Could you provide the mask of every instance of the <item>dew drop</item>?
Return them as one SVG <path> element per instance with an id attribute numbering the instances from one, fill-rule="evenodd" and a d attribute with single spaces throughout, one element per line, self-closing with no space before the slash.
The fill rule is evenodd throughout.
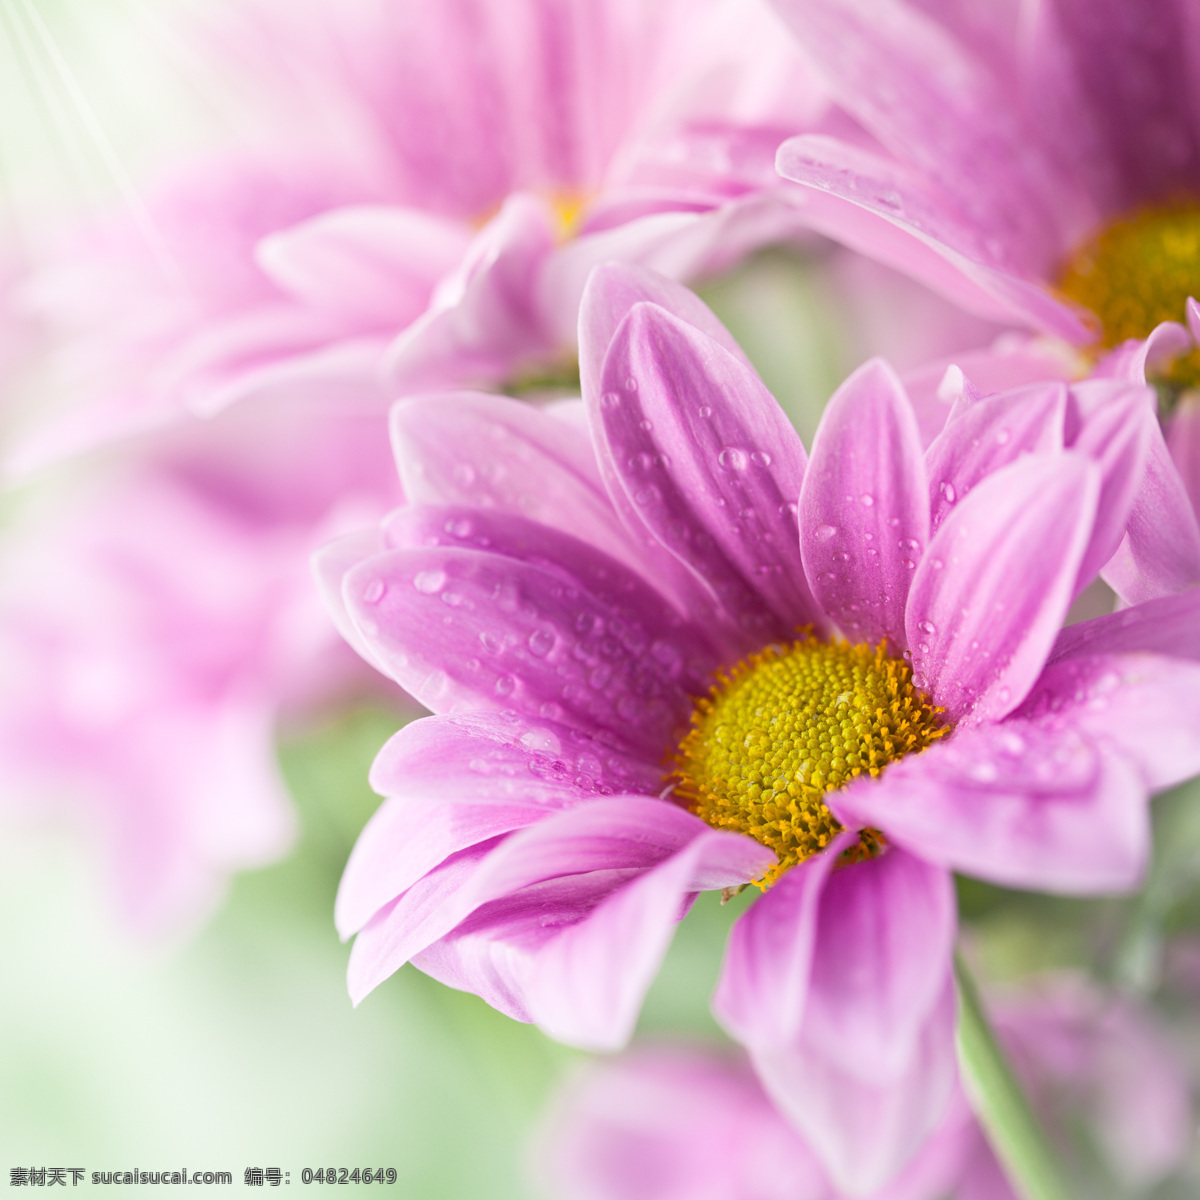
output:
<path id="1" fill-rule="evenodd" d="M 363 591 L 362 597 L 365 602 L 371 604 L 377 604 L 382 598 L 386 590 L 386 586 L 383 580 L 377 578 L 370 581 L 366 586 Z"/>
<path id="2" fill-rule="evenodd" d="M 417 572 L 413 579 L 413 587 L 422 594 L 431 595 L 436 594 L 444 587 L 447 577 L 445 571 L 438 569 L 428 569 Z"/>
<path id="3" fill-rule="evenodd" d="M 736 471 L 744 471 L 748 464 L 748 456 L 744 450 L 734 447 L 726 447 L 718 454 L 718 463 L 724 468 Z"/>
<path id="4" fill-rule="evenodd" d="M 499 676 L 494 685 L 494 690 L 496 694 L 504 696 L 512 693 L 516 685 L 516 681 L 513 676 L 508 675 Z"/>
<path id="5" fill-rule="evenodd" d="M 957 492 L 953 483 L 949 481 L 942 481 L 940 485 L 940 491 L 947 503 L 954 504 L 957 499 Z"/>
<path id="6" fill-rule="evenodd" d="M 943 560 L 939 558 L 932 558 L 930 561 L 930 565 L 933 570 L 937 570 L 939 571 L 943 569 L 945 564 Z"/>
<path id="7" fill-rule="evenodd" d="M 909 570 L 915 570 L 917 564 L 912 558 L 907 558 L 902 561 L 902 565 Z"/>
<path id="8" fill-rule="evenodd" d="M 832 556 L 833 560 L 840 563 L 846 563 L 850 561 L 850 556 L 848 552 L 844 551 L 837 551 Z"/>
<path id="9" fill-rule="evenodd" d="M 639 422 L 639 429 L 645 432 L 648 432 L 652 430 L 653 426 L 652 421 L 645 419 Z"/>
<path id="10" fill-rule="evenodd" d="M 1010 441 L 1011 435 L 1007 429 L 999 429 L 996 434 L 996 442 L 1000 445 L 1005 445 Z"/>
<path id="11" fill-rule="evenodd" d="M 560 739 L 549 730 L 531 729 L 522 734 L 519 740 L 520 744 L 527 749 L 554 754 L 561 753 L 562 748 Z"/>
<path id="12" fill-rule="evenodd" d="M 713 410 L 710 406 L 705 405 L 700 407 L 698 410 L 698 414 L 701 418 L 706 419 L 710 418 Z"/>
<path id="13" fill-rule="evenodd" d="M 757 465 L 762 467 L 766 467 L 770 465 L 772 460 L 769 454 L 764 451 L 754 451 L 750 456 L 752 461 Z"/>
<path id="14" fill-rule="evenodd" d="M 535 657 L 545 657 L 554 646 L 556 639 L 554 634 L 549 630 L 541 628 L 532 631 L 527 640 L 528 648 Z"/>
<path id="15" fill-rule="evenodd" d="M 621 401 L 620 394 L 610 391 L 602 394 L 601 401 L 602 405 L 607 408 L 614 408 L 620 405 Z"/>
<path id="16" fill-rule="evenodd" d="M 500 652 L 502 648 L 501 640 L 493 633 L 489 631 L 484 631 L 479 634 L 479 639 L 485 650 L 491 654 L 496 654 Z"/>
<path id="17" fill-rule="evenodd" d="M 872 507 L 874 504 L 874 497 L 869 493 L 865 493 L 860 496 L 860 503 L 865 507 Z"/>
<path id="18" fill-rule="evenodd" d="M 828 541 L 835 537 L 838 532 L 837 527 L 827 524 L 817 525 L 814 531 L 814 535 L 818 541 Z"/>
<path id="19" fill-rule="evenodd" d="M 918 628 L 923 632 L 927 634 L 932 635 L 936 633 L 936 626 L 931 622 L 927 620 L 923 620 L 918 623 Z"/>
<path id="20" fill-rule="evenodd" d="M 459 517 L 447 520 L 444 526 L 446 532 L 457 538 L 464 539 L 470 536 L 474 527 L 472 521 L 467 517 Z"/>
<path id="21" fill-rule="evenodd" d="M 638 383 L 636 379 L 631 376 L 624 381 L 624 387 L 627 392 L 636 392 L 638 388 Z"/>

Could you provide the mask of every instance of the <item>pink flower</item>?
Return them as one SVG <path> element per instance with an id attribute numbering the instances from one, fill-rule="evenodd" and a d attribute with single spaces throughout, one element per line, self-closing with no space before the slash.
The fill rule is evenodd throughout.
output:
<path id="1" fill-rule="evenodd" d="M 393 437 L 408 506 L 378 532 L 331 546 L 319 564 L 337 620 L 359 650 L 435 713 L 398 733 L 375 760 L 371 785 L 388 799 L 362 835 L 341 883 L 336 918 L 343 937 L 357 933 L 348 978 L 356 1002 L 406 961 L 567 1042 L 597 1049 L 623 1044 L 675 924 L 699 889 L 771 886 L 734 927 L 714 1005 L 724 1027 L 748 1048 L 760 1079 L 841 1188 L 868 1191 L 892 1177 L 941 1119 L 955 1078 L 950 951 L 956 929 L 951 869 L 1013 886 L 1082 894 L 1134 887 L 1146 860 L 1146 796 L 1200 770 L 1197 592 L 1062 630 L 1068 605 L 1118 543 L 1141 469 L 1151 417 L 1144 389 L 1117 381 L 1057 384 L 963 402 L 926 453 L 900 385 L 885 363 L 868 363 L 831 399 L 810 456 L 716 318 L 690 293 L 651 274 L 614 266 L 597 271 L 585 297 L 580 335 L 585 414 L 577 404 L 541 412 L 502 398 L 465 394 L 414 399 L 393 410 Z"/>
<path id="2" fill-rule="evenodd" d="M 798 66 L 786 36 L 766 4 L 671 0 L 459 0 L 432 5 L 354 0 L 305 6 L 262 0 L 225 14 L 209 44 L 221 87 L 246 91 L 249 151 L 218 152 L 178 169 L 148 198 L 148 223 L 125 216 L 86 229 L 26 289 L 27 301 L 69 335 L 64 361 L 75 395 L 59 418 L 34 423 L 12 457 L 22 469 L 92 443 L 266 392 L 352 383 L 381 409 L 397 392 L 446 383 L 485 383 L 569 369 L 580 290 L 592 263 L 609 259 L 644 261 L 681 278 L 721 268 L 755 247 L 799 230 L 794 186 L 780 182 L 772 167 L 774 148 L 786 133 L 813 126 L 827 107 Z"/>
<path id="3" fill-rule="evenodd" d="M 832 95 L 876 140 L 834 139 L 817 132 L 790 139 L 778 152 L 779 171 L 810 189 L 812 227 L 917 277 L 976 313 L 1025 325 L 1089 348 L 1072 366 L 1077 375 L 1106 347 L 1139 379 L 1149 361 L 1165 393 L 1164 415 L 1170 451 L 1155 437 L 1143 490 L 1130 517 L 1129 535 L 1105 577 L 1126 603 L 1168 595 L 1200 582 L 1200 529 L 1195 508 L 1200 490 L 1194 403 L 1178 400 L 1179 389 L 1200 382 L 1200 359 L 1182 322 L 1200 262 L 1200 115 L 1184 83 L 1195 73 L 1195 13 L 1185 0 L 1155 5 L 1151 13 L 1133 0 L 1050 0 L 1018 23 L 1016 7 L 1001 6 L 988 13 L 913 5 L 904 0 L 774 0 Z M 1113 362 L 1100 362 L 1101 374 L 1119 369 Z"/>
<path id="4" fill-rule="evenodd" d="M 65 808 L 97 839 L 119 915 L 138 933 L 154 936 L 191 928 L 214 908 L 231 873 L 280 858 L 293 840 L 295 820 L 277 765 L 277 728 L 366 686 L 365 673 L 329 625 L 307 571 L 307 557 L 318 543 L 377 515 L 400 497 L 384 450 L 376 449 L 375 419 L 309 411 L 297 427 L 261 406 L 225 414 L 183 439 L 157 438 L 152 462 L 119 461 L 77 470 L 72 482 L 28 500 L 7 532 L 0 609 L 0 784 L 5 807 L 35 818 Z"/>
<path id="5" fill-rule="evenodd" d="M 527 1156 L 538 1193 L 559 1200 L 837 1200 L 847 1194 L 833 1187 L 808 1144 L 771 1104 L 744 1056 L 710 1047 L 663 1044 L 639 1046 L 613 1060 L 588 1063 L 553 1097 Z M 989 1154 L 962 1094 L 957 1090 L 942 1124 L 898 1178 L 870 1194 L 873 1200 L 945 1200 L 973 1156 Z"/>
<path id="6" fill-rule="evenodd" d="M 619 1058 L 586 1066 L 552 1099 L 529 1155 L 531 1170 L 546 1195 L 569 1200 L 833 1200 L 841 1194 L 828 1181 L 810 1148 L 771 1104 L 743 1059 L 710 1047 L 640 1046 Z M 1190 1139 L 1190 1096 L 1187 1076 L 1149 1011 L 1130 999 L 1107 993 L 1075 976 L 1047 979 L 995 1003 L 999 1033 L 1033 1101 L 1069 1162 L 1082 1137 L 1108 1174 L 1098 1186 L 1152 1187 L 1182 1162 Z M 870 1195 L 877 1200 L 1014 1200 L 1015 1194 L 957 1087 L 946 1117 L 902 1175 Z"/>

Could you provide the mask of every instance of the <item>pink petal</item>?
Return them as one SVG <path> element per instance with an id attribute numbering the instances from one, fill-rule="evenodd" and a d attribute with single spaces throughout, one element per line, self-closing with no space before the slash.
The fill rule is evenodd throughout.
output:
<path id="1" fill-rule="evenodd" d="M 942 985 L 934 1005 L 921 1024 L 916 1045 L 902 1075 L 880 1082 L 846 1071 L 830 1053 L 831 1047 L 806 1039 L 799 1045 L 752 1050 L 752 1060 L 759 1077 L 784 1116 L 803 1134 L 838 1188 L 852 1195 L 863 1195 L 885 1187 L 915 1156 L 946 1114 L 957 1076 L 954 1040 L 955 1005 L 948 960 L 942 964 Z"/>
<path id="2" fill-rule="evenodd" d="M 342 586 L 344 577 L 351 568 L 377 554 L 383 547 L 382 534 L 377 530 L 369 530 L 345 536 L 322 547 L 313 554 L 311 564 L 317 587 L 326 611 L 337 630 L 351 647 L 367 662 L 381 670 L 386 670 L 376 658 L 368 640 L 363 637 L 350 614 L 343 597 Z"/>
<path id="3" fill-rule="evenodd" d="M 356 567 L 345 578 L 342 591 L 357 627 L 391 677 L 434 713 L 483 708 L 514 709 L 531 717 L 560 721 L 589 732 L 606 731 L 624 745 L 657 761 L 686 726 L 693 704 L 672 676 L 684 671 L 684 646 L 675 639 L 666 603 L 657 612 L 629 613 L 589 594 L 567 571 L 491 553 L 436 547 L 386 552 Z"/>
<path id="4" fill-rule="evenodd" d="M 1146 790 L 1133 766 L 1119 754 L 1103 751 L 1081 729 L 1044 727 L 1041 723 L 1014 719 L 958 732 L 945 742 L 889 766 L 879 780 L 859 780 L 829 797 L 830 807 L 847 826 L 880 828 L 888 839 L 931 862 L 1006 886 L 1071 894 L 1126 890 L 1136 886 L 1145 866 L 1149 837 Z"/>
<path id="5" fill-rule="evenodd" d="M 898 849 L 893 849 L 879 857 L 831 873 L 820 896 L 807 1003 L 804 1011 L 802 1040 L 808 1045 L 822 1048 L 828 1062 L 865 1082 L 879 1084 L 902 1075 L 911 1061 L 924 1026 L 944 987 L 956 929 L 956 903 L 950 874 Z"/>
<path id="6" fill-rule="evenodd" d="M 1200 588 L 1193 588 L 1179 594 L 1148 601 L 1121 611 L 1078 623 L 1062 630 L 1055 642 L 1050 659 L 1051 663 L 1069 656 L 1088 654 L 1121 654 L 1133 652 L 1148 652 L 1200 660 Z"/>
<path id="7" fill-rule="evenodd" d="M 936 532 L 953 508 L 978 484 L 994 471 L 1025 454 L 1052 454 L 1064 447 L 1064 424 L 1067 407 L 1067 388 L 1063 383 L 1041 383 L 1002 394 L 989 396 L 966 408 L 958 408 L 928 450 L 925 458 L 930 480 L 932 530 Z"/>
<path id="8" fill-rule="evenodd" d="M 884 361 L 876 358 L 857 370 L 834 394 L 819 425 L 800 497 L 800 543 L 805 571 L 820 605 L 851 641 L 875 644 L 887 637 L 894 653 L 907 649 L 904 616 L 913 570 L 929 538 L 929 502 L 924 460 L 915 418 L 899 380 Z"/>
<path id="9" fill-rule="evenodd" d="M 1194 394 L 1184 393 L 1169 421 L 1166 435 L 1169 452 L 1186 490 L 1194 512 L 1200 512 L 1200 401 Z"/>
<path id="10" fill-rule="evenodd" d="M 820 893 L 841 852 L 857 840 L 853 832 L 837 837 L 825 852 L 811 857 L 783 874 L 736 922 L 730 936 L 719 982 L 712 1003 L 715 1014 L 729 1034 L 746 1046 L 786 1044 L 797 1037 L 802 1026 L 810 976 Z"/>
<path id="11" fill-rule="evenodd" d="M 321 310 L 330 310 L 360 325 L 396 332 L 423 312 L 438 281 L 457 266 L 469 248 L 469 226 L 412 208 L 361 205 L 334 209 L 263 239 L 256 247 L 255 258 L 267 275 L 286 291 Z"/>
<path id="12" fill-rule="evenodd" d="M 1182 590 L 1200 581 L 1200 527 L 1183 483 L 1171 460 L 1161 434 L 1152 429 L 1144 473 L 1128 519 L 1128 530 L 1117 551 L 1102 573 L 1105 580 L 1127 604 L 1136 604 Z"/>
<path id="13" fill-rule="evenodd" d="M 392 392 L 400 395 L 433 388 L 492 383 L 506 379 L 523 368 L 542 361 L 559 350 L 536 299 L 540 274 L 553 249 L 555 220 L 543 199 L 515 192 L 508 197 L 499 213 L 481 230 L 456 276 L 444 282 L 426 313 L 407 327 L 389 347 L 383 363 L 384 376 Z"/>
<path id="14" fill-rule="evenodd" d="M 812 189 L 804 210 L 810 227 L 857 251 L 906 273 L 977 315 L 1006 323 L 1017 319 L 1074 343 L 1091 341 L 1095 331 L 1084 313 L 1054 298 L 1040 283 L 1024 277 L 1002 262 L 997 263 L 972 226 L 919 175 L 897 163 L 819 135 L 803 135 L 782 144 L 777 161 L 780 174 Z"/>
<path id="15" fill-rule="evenodd" d="M 1099 469 L 1071 452 L 1049 459 L 1025 458 L 993 474 L 973 489 L 945 520 L 916 571 L 907 612 L 908 641 L 913 653 L 914 681 L 956 720 L 996 720 L 1017 706 L 1036 680 L 1073 597 L 1078 567 L 1091 533 L 1099 487 Z"/>
<path id="16" fill-rule="evenodd" d="M 394 798 L 381 805 L 359 836 L 342 877 L 335 906 L 335 925 L 343 941 L 358 931 L 380 910 L 453 854 L 541 819 L 547 813 L 544 808 L 487 803 L 477 805 Z"/>
<path id="17" fill-rule="evenodd" d="M 1100 743 L 1111 745 L 1137 766 L 1147 787 L 1153 791 L 1169 788 L 1200 773 L 1200 664 L 1148 653 L 1065 657 L 1047 667 L 1019 713 L 1050 728 L 1079 728 Z"/>
<path id="18" fill-rule="evenodd" d="M 579 350 L 581 385 L 585 399 L 599 397 L 603 362 L 617 330 L 628 313 L 638 303 L 647 302 L 662 308 L 716 341 L 746 365 L 750 365 L 739 345 L 709 308 L 691 290 L 656 272 L 628 263 L 609 262 L 592 270 L 584 290 L 579 312 Z"/>
<path id="19" fill-rule="evenodd" d="M 662 787 L 662 765 L 622 753 L 594 735 L 543 719 L 529 720 L 510 710 L 470 712 L 444 717 L 427 717 L 408 723 L 383 746 L 372 765 L 369 778 L 372 788 L 381 795 L 432 802 L 447 801 L 466 804 L 538 805 L 548 808 L 569 806 L 584 799 L 624 792 L 656 794 Z"/>
<path id="20" fill-rule="evenodd" d="M 383 524 L 384 539 L 390 548 L 413 549 L 439 546 L 497 554 L 538 567 L 550 563 L 617 616 L 610 625 L 615 636 L 629 638 L 637 625 L 646 631 L 649 661 L 665 675 L 692 693 L 705 693 L 717 663 L 704 633 L 696 624 L 686 622 L 657 591 L 630 570 L 578 538 L 514 514 L 466 506 L 412 506 L 392 512 Z M 595 636 L 603 636 L 604 630 L 594 630 Z M 576 633 L 589 632 L 577 627 Z"/>
<path id="21" fill-rule="evenodd" d="M 760 648 L 766 639 L 789 636 L 796 626 L 820 621 L 800 565 L 795 507 L 804 470 L 804 448 L 780 408 L 755 375 L 716 342 L 664 310 L 640 303 L 624 318 L 605 359 L 598 415 L 622 491 L 652 535 L 707 583 L 717 599 L 725 638 L 746 650 Z"/>

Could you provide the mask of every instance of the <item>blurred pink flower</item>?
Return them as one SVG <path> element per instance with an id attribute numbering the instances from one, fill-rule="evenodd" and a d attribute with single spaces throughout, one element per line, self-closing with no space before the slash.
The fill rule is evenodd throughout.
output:
<path id="1" fill-rule="evenodd" d="M 727 1030 L 748 1048 L 761 1079 L 841 1187 L 881 1187 L 940 1121 L 953 1083 L 953 869 L 1009 885 L 1080 894 L 1136 886 L 1147 854 L 1146 795 L 1200 771 L 1197 592 L 1062 630 L 1067 608 L 1121 539 L 1152 423 L 1145 388 L 1118 381 L 1042 385 L 982 399 L 966 394 L 926 452 L 904 392 L 886 363 L 867 363 L 830 400 L 810 457 L 725 330 L 691 293 L 650 272 L 612 266 L 595 272 L 580 315 L 584 403 L 541 412 L 502 398 L 468 394 L 415 398 L 393 410 L 393 439 L 408 506 L 381 528 L 331 546 L 318 561 L 334 615 L 352 645 L 436 714 L 402 729 L 375 760 L 371 785 L 388 799 L 362 835 L 342 880 L 336 916 L 342 936 L 356 935 L 348 979 L 356 1002 L 406 961 L 571 1044 L 610 1049 L 625 1041 L 675 925 L 697 891 L 766 879 L 770 888 L 735 925 L 714 1007 Z M 786 711 L 808 704 L 822 743 L 772 743 L 764 710 L 730 697 L 773 662 L 810 663 L 817 683 L 788 683 Z M 752 756 L 706 789 L 704 769 L 723 729 Z"/>
<path id="2" fill-rule="evenodd" d="M 806 1143 L 772 1106 L 743 1058 L 711 1047 L 641 1046 L 613 1060 L 588 1064 L 551 1100 L 529 1155 L 531 1173 L 545 1195 L 568 1200 L 836 1200 L 839 1196 Z M 1130 998 L 1103 991 L 1079 977 L 1063 975 L 1008 994 L 994 1005 L 998 1032 L 1043 1122 L 1077 1170 L 1080 1133 L 1108 1175 L 1098 1186 L 1152 1187 L 1182 1162 L 1192 1133 L 1188 1076 L 1148 1010 Z M 957 1087 L 946 1117 L 902 1175 L 869 1196 L 874 1200 L 1015 1200 L 1015 1194 Z"/>
<path id="3" fill-rule="evenodd" d="M 214 70 L 248 90 L 250 151 L 215 152 L 176 171 L 147 201 L 147 221 L 125 216 L 89 226 L 27 285 L 26 301 L 69 335 L 63 360 L 74 382 L 72 401 L 54 420 L 38 416 L 10 459 L 18 469 L 122 433 L 215 410 L 254 393 L 351 381 L 380 403 L 400 392 L 452 383 L 489 384 L 527 374 L 561 373 L 573 353 L 578 297 L 591 264 L 608 259 L 639 261 L 681 278 L 720 269 L 755 247 L 798 231 L 797 190 L 774 174 L 773 149 L 786 133 L 813 126 L 826 110 L 768 5 L 752 0 L 452 0 L 434 5 L 356 0 L 304 4 L 260 0 L 225 12 L 209 38 Z"/>
<path id="4" fill-rule="evenodd" d="M 73 482 L 28 499 L 7 531 L 0 602 L 0 788 L 6 808 L 39 818 L 58 808 L 74 812 L 101 842 L 120 915 L 137 931 L 154 936 L 187 928 L 211 911 L 232 871 L 273 861 L 290 845 L 295 823 L 275 758 L 278 727 L 370 682 L 328 623 L 306 567 L 314 545 L 377 514 L 400 498 L 385 448 L 377 444 L 375 416 L 309 412 L 293 426 L 261 406 L 228 414 L 197 428 L 193 437 L 157 438 L 152 462 L 119 460 L 77 469 Z"/>
<path id="5" fill-rule="evenodd" d="M 807 1143 L 773 1106 L 743 1055 L 713 1047 L 662 1044 L 637 1046 L 615 1059 L 591 1062 L 575 1073 L 551 1100 L 527 1156 L 531 1175 L 540 1194 L 560 1200 L 839 1200 L 847 1194 L 833 1187 Z M 973 1154 L 988 1152 L 964 1099 L 957 1089 L 943 1122 L 900 1176 L 869 1195 L 872 1200 L 946 1200 Z"/>

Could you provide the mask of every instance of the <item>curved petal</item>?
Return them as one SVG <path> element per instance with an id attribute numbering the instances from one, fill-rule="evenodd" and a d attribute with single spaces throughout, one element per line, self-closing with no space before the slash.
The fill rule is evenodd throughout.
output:
<path id="1" fill-rule="evenodd" d="M 337 630 L 345 640 L 367 663 L 386 673 L 386 669 L 376 657 L 368 640 L 363 637 L 350 614 L 343 596 L 343 581 L 348 571 L 360 563 L 372 557 L 384 548 L 381 531 L 371 529 L 345 536 L 323 546 L 312 554 L 311 567 L 318 591 L 328 614 Z"/>
<path id="2" fill-rule="evenodd" d="M 934 439 L 925 455 L 930 484 L 932 530 L 936 532 L 954 507 L 979 483 L 997 470 L 1025 454 L 1051 454 L 1063 450 L 1068 395 L 1065 383 L 1049 382 L 986 397 L 967 407 L 957 406 L 939 436 Z"/>
<path id="3" fill-rule="evenodd" d="M 1051 459 L 1026 458 L 998 471 L 979 484 L 946 518 L 917 569 L 909 599 L 906 628 L 913 657 L 913 680 L 957 721 L 997 720 L 1018 706 L 1038 676 L 1073 598 L 1078 568 L 1091 534 L 1099 488 L 1099 469 L 1071 451 Z"/>
<path id="4" fill-rule="evenodd" d="M 1007 323 L 1017 320 L 1076 344 L 1094 340 L 1094 325 L 1086 313 L 1055 298 L 1042 284 L 1012 270 L 1005 262 L 996 262 L 973 228 L 926 180 L 898 163 L 819 135 L 803 135 L 782 144 L 776 161 L 780 175 L 812 189 L 804 210 L 809 225 L 815 230 L 919 280 L 978 316 Z"/>
<path id="5" fill-rule="evenodd" d="M 771 637 L 788 637 L 797 626 L 821 622 L 803 573 L 797 548 L 796 504 L 806 460 L 798 436 L 757 376 L 710 338 L 660 308 L 640 303 L 624 319 L 605 358 L 598 418 L 619 484 L 646 530 L 708 584 L 717 600 L 726 638 L 743 649 L 757 649 Z"/>
<path id="6" fill-rule="evenodd" d="M 378 912 L 453 854 L 532 823 L 546 816 L 546 808 L 490 803 L 475 805 L 392 798 L 379 807 L 359 836 L 342 877 L 335 902 L 335 925 L 343 941 L 358 931 Z"/>
<path id="7" fill-rule="evenodd" d="M 1103 744 L 1110 744 L 1138 767 L 1146 786 L 1155 791 L 1171 787 L 1200 773 L 1200 664 L 1153 654 L 1114 654 L 1090 656 L 1069 656 L 1049 665 L 1017 714 L 1053 728 L 1079 728 Z"/>
<path id="8" fill-rule="evenodd" d="M 881 828 L 888 840 L 940 865 L 1007 886 L 1070 894 L 1100 893 L 1132 889 L 1140 879 L 1148 854 L 1149 834 L 1146 789 L 1133 766 L 1118 754 L 1104 752 L 1079 728 L 1046 728 L 1039 722 L 1013 719 L 956 733 L 950 740 L 889 766 L 878 780 L 860 780 L 827 798 L 832 811 L 848 826 Z"/>
<path id="9" fill-rule="evenodd" d="M 802 1026 L 816 932 L 819 895 L 841 852 L 856 841 L 855 833 L 840 834 L 825 852 L 811 857 L 783 874 L 736 922 L 731 933 L 712 1007 L 728 1034 L 747 1046 L 785 1044 L 797 1037 Z"/>
<path id="10" fill-rule="evenodd" d="M 642 560 L 608 499 L 586 430 L 534 407 L 505 397 L 468 393 L 442 393 L 411 398 L 393 407 L 390 421 L 392 444 L 405 494 L 413 503 L 466 505 L 519 514 L 582 539 L 634 567 Z"/>
<path id="11" fill-rule="evenodd" d="M 929 538 L 929 498 L 924 459 L 915 418 L 899 379 L 885 361 L 876 358 L 854 372 L 833 395 L 818 428 L 800 496 L 800 544 L 804 568 L 818 602 L 851 641 L 875 644 L 887 637 L 894 653 L 907 649 L 905 609 L 913 573 Z"/>
<path id="12" fill-rule="evenodd" d="M 638 303 L 647 302 L 665 310 L 713 339 L 749 367 L 749 362 L 737 342 L 703 301 L 685 286 L 656 272 L 628 263 L 611 262 L 597 267 L 589 275 L 580 306 L 579 325 L 579 348 L 581 387 L 584 398 L 600 396 L 603 362 L 617 330 L 628 313 Z"/>
<path id="13" fill-rule="evenodd" d="M 1104 568 L 1102 576 L 1126 603 L 1135 604 L 1180 591 L 1200 581 L 1200 527 L 1183 483 L 1171 459 L 1161 434 L 1155 428 L 1151 433 L 1144 473 L 1128 519 L 1128 530 L 1113 558 Z"/>
<path id="14" fill-rule="evenodd" d="M 582 540 L 520 516 L 467 506 L 410 506 L 390 513 L 383 523 L 384 538 L 389 547 L 408 549 L 442 546 L 500 554 L 509 559 L 539 566 L 551 563 L 618 616 L 608 631 L 619 637 L 628 636 L 631 626 L 640 625 L 647 631 L 649 660 L 665 675 L 692 693 L 705 693 L 717 662 L 701 628 L 684 620 L 661 595 L 635 573 Z M 605 631 L 591 630 L 596 637 Z"/>
<path id="15" fill-rule="evenodd" d="M 1166 435 L 1169 452 L 1186 490 L 1194 512 L 1200 513 L 1200 398 L 1193 392 L 1182 396 L 1170 420 Z"/>
<path id="16" fill-rule="evenodd" d="M 430 710 L 443 713 L 468 708 L 514 709 L 529 716 L 561 721 L 587 731 L 603 731 L 657 762 L 687 724 L 692 706 L 689 696 L 672 677 L 684 673 L 686 641 L 680 644 L 664 603 L 659 612 L 629 613 L 592 595 L 568 571 L 490 553 L 441 547 L 385 552 L 352 569 L 346 576 L 342 591 L 356 626 L 388 673 Z"/>
<path id="17" fill-rule="evenodd" d="M 620 752 L 595 734 L 542 719 L 532 720 L 510 710 L 495 712 L 484 711 L 422 718 L 408 723 L 385 743 L 371 766 L 369 779 L 372 789 L 383 796 L 437 803 L 535 805 L 547 808 L 565 807 L 586 798 L 623 793 L 657 794 L 662 788 L 662 765 Z"/>
<path id="18" fill-rule="evenodd" d="M 267 236 L 255 247 L 255 259 L 266 274 L 287 292 L 320 310 L 331 310 L 355 323 L 396 331 L 420 315 L 425 308 L 438 281 L 456 267 L 468 250 L 470 229 L 465 223 L 415 209 L 377 205 L 356 205 L 331 210 L 300 224 Z"/>
<path id="19" fill-rule="evenodd" d="M 1200 661 L 1200 587 L 1194 587 L 1181 593 L 1147 601 L 1122 611 L 1080 622 L 1063 629 L 1056 639 L 1049 659 L 1051 663 L 1075 655 L 1118 654 L 1140 652 L 1157 653 Z"/>

